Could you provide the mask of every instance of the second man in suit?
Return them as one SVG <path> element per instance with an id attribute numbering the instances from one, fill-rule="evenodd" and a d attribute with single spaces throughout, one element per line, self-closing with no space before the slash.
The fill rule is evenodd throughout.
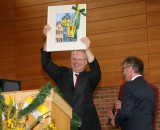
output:
<path id="1" fill-rule="evenodd" d="M 109 116 L 112 119 L 111 124 L 117 127 L 120 125 L 121 125 L 122 130 L 153 130 L 153 123 L 155 114 L 156 96 L 154 91 L 150 85 L 145 81 L 142 75 L 143 73 L 144 68 L 143 61 L 137 57 L 132 56 L 125 58 L 122 64 L 123 66 L 123 72 L 126 83 L 124 89 L 122 97 L 122 105 L 120 110 L 116 116 L 113 116 L 112 112 Z"/>

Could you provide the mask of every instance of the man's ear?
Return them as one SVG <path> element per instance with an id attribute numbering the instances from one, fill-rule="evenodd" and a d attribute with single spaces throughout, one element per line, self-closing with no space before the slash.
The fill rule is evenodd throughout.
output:
<path id="1" fill-rule="evenodd" d="M 87 60 L 85 60 L 85 67 L 87 64 Z"/>

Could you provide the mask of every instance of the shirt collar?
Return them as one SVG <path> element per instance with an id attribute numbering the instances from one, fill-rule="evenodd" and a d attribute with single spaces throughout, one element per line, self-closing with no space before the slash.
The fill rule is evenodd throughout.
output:
<path id="1" fill-rule="evenodd" d="M 138 77 L 143 76 L 139 74 L 135 76 L 130 80 L 132 81 Z"/>
<path id="2" fill-rule="evenodd" d="M 78 74 L 80 74 L 73 71 L 73 75 Z"/>

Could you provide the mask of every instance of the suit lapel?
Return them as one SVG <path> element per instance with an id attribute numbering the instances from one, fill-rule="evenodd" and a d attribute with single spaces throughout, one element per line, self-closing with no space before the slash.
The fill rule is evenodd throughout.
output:
<path id="1" fill-rule="evenodd" d="M 73 77 L 73 72 L 70 68 L 67 78 L 68 76 L 68 81 L 72 89 L 74 88 Z"/>
<path id="2" fill-rule="evenodd" d="M 85 72 L 83 72 L 79 74 L 78 80 L 74 90 L 74 93 L 80 93 L 84 90 L 86 85 L 85 85 L 87 81 L 88 80 L 84 80 L 87 79 L 85 75 Z"/>

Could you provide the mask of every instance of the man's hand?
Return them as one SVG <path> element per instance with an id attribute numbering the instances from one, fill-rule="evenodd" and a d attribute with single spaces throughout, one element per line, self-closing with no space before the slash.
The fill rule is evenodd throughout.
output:
<path id="1" fill-rule="evenodd" d="M 43 29 L 43 33 L 46 37 L 48 32 L 49 31 L 51 30 L 51 28 L 49 25 L 45 25 Z"/>
<path id="2" fill-rule="evenodd" d="M 51 27 L 49 25 L 45 25 L 47 26 L 44 26 L 43 30 L 43 34 L 44 34 L 46 38 L 47 36 L 47 32 L 51 30 Z M 47 45 L 46 40 L 44 44 L 43 50 L 46 51 Z"/>
<path id="3" fill-rule="evenodd" d="M 81 38 L 81 41 L 86 45 L 86 49 L 89 49 L 90 48 L 90 44 L 91 42 L 88 37 L 85 37 Z"/>
<path id="4" fill-rule="evenodd" d="M 109 111 L 107 115 L 111 120 L 111 124 L 114 126 L 115 126 L 115 122 L 114 119 L 115 121 L 115 117 L 112 112 L 113 111 Z"/>
<path id="5" fill-rule="evenodd" d="M 121 104 L 123 103 L 119 100 L 117 100 L 115 104 L 116 109 L 121 109 Z"/>

